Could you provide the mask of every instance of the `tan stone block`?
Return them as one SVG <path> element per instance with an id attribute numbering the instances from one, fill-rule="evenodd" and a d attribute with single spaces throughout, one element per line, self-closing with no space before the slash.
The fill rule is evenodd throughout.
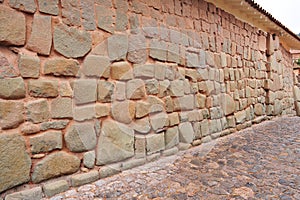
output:
<path id="1" fill-rule="evenodd" d="M 122 62 L 116 62 L 114 63 L 110 66 L 111 70 L 111 78 L 117 80 L 128 80 L 133 79 L 133 71 L 129 63 L 124 61 Z"/>
<path id="2" fill-rule="evenodd" d="M 177 112 L 172 113 L 168 114 L 169 121 L 169 125 L 171 126 L 178 125 L 180 123 L 179 116 Z"/>
<path id="3" fill-rule="evenodd" d="M 40 74 L 40 61 L 39 57 L 35 56 L 21 55 L 19 55 L 18 64 L 18 66 L 21 76 L 25 78 L 38 78 Z"/>
<path id="4" fill-rule="evenodd" d="M 113 102 L 111 110 L 112 114 L 112 117 L 117 121 L 127 124 L 131 123 L 135 115 L 135 110 L 136 110 L 135 106 L 135 102 L 133 101 L 125 100 L 127 101 L 117 102 Z"/>
<path id="5" fill-rule="evenodd" d="M 53 59 L 47 60 L 44 66 L 44 73 L 45 75 L 64 76 L 69 76 L 74 77 L 78 76 L 78 72 L 80 67 L 78 61 L 73 59 L 55 58 Z"/>
<path id="6" fill-rule="evenodd" d="M 95 117 L 98 118 L 104 117 L 108 116 L 110 112 L 110 108 L 109 104 L 103 104 L 97 103 L 95 106 Z"/>
<path id="7" fill-rule="evenodd" d="M 126 85 L 126 93 L 127 99 L 134 99 L 132 100 L 140 99 L 146 96 L 145 84 L 144 84 L 143 80 L 139 79 L 134 79 L 129 81 L 128 81 Z"/>

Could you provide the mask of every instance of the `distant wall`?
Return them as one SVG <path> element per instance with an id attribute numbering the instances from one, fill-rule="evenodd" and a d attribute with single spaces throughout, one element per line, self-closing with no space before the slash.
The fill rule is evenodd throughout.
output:
<path id="1" fill-rule="evenodd" d="M 29 183 L 34 189 L 25 194 L 52 196 L 51 183 L 43 184 L 43 194 L 40 183 L 53 178 L 76 173 L 90 171 L 86 174 L 73 175 L 66 178 L 70 182 L 60 182 L 58 191 L 89 182 L 156 159 L 161 156 L 172 155 L 193 145 L 198 145 L 245 128 L 273 116 L 295 114 L 294 85 L 291 55 L 281 45 L 277 36 L 273 36 L 237 19 L 232 15 L 202 0 L 133 0 L 129 1 L 119 0 L 36 0 L 0 0 L 0 184 L 0 192 L 3 196 L 21 188 L 16 186 Z M 17 193 L 11 196 L 23 194 Z"/>

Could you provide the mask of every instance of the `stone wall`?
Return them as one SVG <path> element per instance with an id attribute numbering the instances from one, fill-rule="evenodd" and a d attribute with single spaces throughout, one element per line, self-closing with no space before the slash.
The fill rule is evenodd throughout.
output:
<path id="1" fill-rule="evenodd" d="M 293 73 L 291 56 L 280 44 L 278 37 L 262 31 L 237 19 L 232 15 L 202 0 L 164 0 L 158 1 L 134 0 L 130 1 L 118 0 L 82 0 L 78 1 L 62 0 L 1 0 L 0 7 L 0 191 L 3 196 L 13 191 L 9 188 L 23 189 L 15 186 L 30 183 L 31 190 L 8 195 L 7 199 L 29 195 L 46 195 L 50 196 L 71 186 L 77 186 L 151 161 L 161 156 L 172 155 L 191 146 L 200 144 L 248 127 L 269 117 L 290 114 L 295 114 Z M 63 181 L 51 182 L 57 177 L 74 173 Z"/>

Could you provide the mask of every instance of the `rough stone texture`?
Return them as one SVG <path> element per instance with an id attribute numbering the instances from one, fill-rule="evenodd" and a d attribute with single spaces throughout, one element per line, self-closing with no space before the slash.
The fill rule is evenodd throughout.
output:
<path id="1" fill-rule="evenodd" d="M 81 152 L 89 150 L 92 150 L 96 145 L 96 135 L 93 124 L 88 122 L 88 123 L 73 124 L 68 128 L 66 133 L 64 137 L 67 145 L 68 149 L 73 152 Z"/>
<path id="2" fill-rule="evenodd" d="M 97 97 L 97 84 L 96 80 L 75 80 L 74 83 L 74 95 L 75 103 L 78 104 L 83 104 L 88 103 L 95 102 Z"/>
<path id="3" fill-rule="evenodd" d="M 128 81 L 126 85 L 126 95 L 128 99 L 134 99 L 132 100 L 140 99 L 146 96 L 145 84 L 144 84 L 143 80 L 139 79 L 134 79 L 129 81 Z"/>
<path id="4" fill-rule="evenodd" d="M 185 95 L 184 94 L 184 81 L 180 80 L 173 80 L 175 81 L 171 81 L 170 88 L 170 92 L 171 96 L 177 97 Z"/>
<path id="5" fill-rule="evenodd" d="M 95 117 L 98 118 L 104 117 L 109 115 L 110 113 L 110 106 L 107 104 L 96 104 L 95 107 Z"/>
<path id="6" fill-rule="evenodd" d="M 84 166 L 91 169 L 94 168 L 95 164 L 95 160 L 96 156 L 95 151 L 90 151 L 83 154 L 83 162 Z"/>
<path id="7" fill-rule="evenodd" d="M 77 60 L 71 59 L 58 58 L 54 58 L 54 59 L 47 60 L 45 64 L 44 65 L 44 73 L 45 75 L 64 76 L 68 76 L 75 77 L 78 75 L 79 67 L 79 63 Z"/>
<path id="8" fill-rule="evenodd" d="M 121 172 L 120 165 L 121 164 L 115 164 L 107 166 L 102 166 L 99 171 L 100 177 L 101 179 L 104 178 L 111 176 L 112 176 Z"/>
<path id="9" fill-rule="evenodd" d="M 6 196 L 5 200 L 14 200 L 19 199 L 34 200 L 38 200 L 42 199 L 43 196 L 42 189 L 41 187 L 34 187 L 36 188 L 29 189 L 22 191 L 10 194 Z"/>
<path id="10" fill-rule="evenodd" d="M 131 123 L 135 115 L 135 102 L 133 101 L 125 100 L 127 101 L 117 102 L 118 101 L 113 102 L 111 109 L 111 112 L 112 116 L 116 121 L 127 124 Z"/>
<path id="11" fill-rule="evenodd" d="M 142 64 L 140 65 L 134 65 L 134 74 L 135 78 L 153 78 L 155 73 L 155 68 L 156 66 L 152 64 Z"/>
<path id="12" fill-rule="evenodd" d="M 39 126 L 39 125 L 31 123 L 32 122 L 27 122 L 23 123 L 20 127 L 21 132 L 26 135 L 31 134 L 37 133 L 41 130 Z"/>
<path id="13" fill-rule="evenodd" d="M 34 0 L 9 0 L 9 5 L 13 8 L 30 13 L 34 13 L 35 12 L 37 7 Z"/>
<path id="14" fill-rule="evenodd" d="M 23 102 L 19 102 L 5 101 L 0 100 L 0 127 L 3 129 L 15 128 L 24 121 L 24 115 L 23 117 L 24 110 L 24 106 Z"/>
<path id="15" fill-rule="evenodd" d="M 86 55 L 90 50 L 91 48 L 92 40 L 91 36 L 88 32 L 80 30 L 77 29 L 72 27 L 70 28 L 64 25 L 60 24 L 54 28 L 53 39 L 54 37 L 54 49 L 58 52 L 66 57 L 71 58 L 69 57 L 75 58 L 82 57 Z"/>
<path id="16" fill-rule="evenodd" d="M 62 192 L 63 192 L 69 189 L 69 186 L 67 181 L 65 180 L 60 180 L 58 181 L 57 181 L 49 183 L 43 185 L 43 190 L 46 196 L 50 197 Z"/>
<path id="17" fill-rule="evenodd" d="M 136 121 L 132 124 L 132 128 L 138 133 L 142 134 L 146 134 L 150 132 L 151 128 L 150 121 L 149 123 L 149 119 L 150 118 L 146 117 L 145 118 L 137 120 L 134 120 Z"/>
<path id="18" fill-rule="evenodd" d="M 136 64 L 145 63 L 148 55 L 146 47 L 146 39 L 144 35 L 142 34 L 136 34 L 138 35 L 131 34 L 133 35 L 129 35 L 128 42 L 128 52 L 127 59 L 131 62 Z"/>
<path id="19" fill-rule="evenodd" d="M 135 134 L 135 142 L 134 146 L 135 150 L 135 158 L 142 158 L 146 157 L 146 141 L 145 136 L 141 135 Z"/>
<path id="20" fill-rule="evenodd" d="M 78 107 L 75 107 L 74 110 L 74 119 L 77 121 L 84 121 L 89 120 L 95 118 L 95 105 L 93 104 L 91 105 L 86 105 Z"/>
<path id="21" fill-rule="evenodd" d="M 70 120 L 61 120 L 57 121 L 53 121 L 41 123 L 40 127 L 40 131 L 41 129 L 42 131 L 52 129 L 57 130 L 61 130 L 63 129 L 68 125 L 69 121 Z"/>
<path id="22" fill-rule="evenodd" d="M 149 114 L 150 112 L 150 105 L 151 107 L 150 103 L 143 101 L 140 101 L 136 102 L 136 118 L 141 118 Z"/>
<path id="23" fill-rule="evenodd" d="M 3 78 L 13 78 L 18 76 L 19 75 L 16 69 L 15 69 L 13 65 L 11 65 L 7 58 L 7 57 L 2 54 L 0 54 L 0 76 L 1 80 Z"/>
<path id="24" fill-rule="evenodd" d="M 59 93 L 58 92 L 58 85 L 57 81 L 47 80 L 30 80 L 28 83 L 28 92 L 30 96 L 35 97 L 40 97 L 44 98 L 51 97 L 57 97 Z"/>
<path id="25" fill-rule="evenodd" d="M 114 12 L 111 11 L 110 8 L 106 7 L 106 5 L 101 3 L 98 5 L 96 5 L 96 10 L 95 8 L 96 13 L 97 23 L 98 28 L 99 28 L 110 33 L 112 33 L 114 32 L 114 28 L 113 24 L 114 20 L 113 21 Z M 111 2 L 110 3 L 111 5 Z"/>
<path id="26" fill-rule="evenodd" d="M 98 83 L 98 90 L 97 88 L 98 94 L 98 98 L 97 96 L 98 101 L 102 102 L 103 103 L 107 103 L 112 101 L 112 96 L 114 91 L 114 87 L 115 87 L 113 83 L 111 82 L 109 82 L 101 80 Z"/>
<path id="27" fill-rule="evenodd" d="M 162 133 L 158 134 L 151 134 L 146 136 L 146 147 L 147 155 L 150 155 L 158 152 L 164 150 L 165 147 L 164 134 Z"/>
<path id="28" fill-rule="evenodd" d="M 0 193 L 8 189 L 20 184 L 28 182 L 30 179 L 30 175 L 31 161 L 29 156 L 26 151 L 25 146 L 25 141 L 22 136 L 16 133 L 0 133 L 0 154 L 1 158 L 0 167 Z"/>
<path id="29" fill-rule="evenodd" d="M 80 14 L 81 15 L 79 8 L 78 1 L 61 0 L 62 12 L 62 14 L 63 22 L 68 25 L 73 26 L 80 26 L 81 24 Z"/>
<path id="30" fill-rule="evenodd" d="M 164 127 L 169 125 L 168 115 L 166 113 L 162 112 L 163 113 L 155 114 L 150 116 L 150 121 L 152 128 L 154 131 L 158 131 Z"/>
<path id="31" fill-rule="evenodd" d="M 80 165 L 80 159 L 73 155 L 69 154 L 65 152 L 56 152 L 46 157 L 37 163 L 34 167 L 32 176 L 32 180 L 34 183 L 38 183 L 44 180 L 67 174 L 70 174 L 75 172 L 79 169 Z"/>
<path id="32" fill-rule="evenodd" d="M 57 149 L 62 149 L 62 132 L 60 131 L 48 131 L 41 134 L 34 136 L 30 137 L 30 141 L 31 151 L 33 154 L 48 152 Z"/>
<path id="33" fill-rule="evenodd" d="M 179 138 L 180 142 L 186 143 L 190 143 L 194 140 L 195 134 L 192 126 L 190 122 L 186 122 L 179 124 Z"/>
<path id="34" fill-rule="evenodd" d="M 104 56 L 92 55 L 87 55 L 84 61 L 83 68 L 83 73 L 87 76 L 101 77 L 108 78 L 110 74 L 110 61 L 108 57 Z"/>
<path id="35" fill-rule="evenodd" d="M 169 127 L 165 133 L 165 149 L 169 149 L 174 147 L 175 146 L 179 144 L 179 134 L 178 127 L 176 126 L 171 128 L 170 129 Z"/>
<path id="36" fill-rule="evenodd" d="M 40 12 L 53 15 L 57 15 L 59 14 L 58 1 L 59 0 L 38 0 L 39 10 Z"/>
<path id="37" fill-rule="evenodd" d="M 123 60 L 126 58 L 128 49 L 128 37 L 127 35 L 119 34 L 115 34 L 108 38 L 108 55 L 110 59 L 110 60 L 114 61 L 119 60 Z"/>
<path id="38" fill-rule="evenodd" d="M 101 133 L 98 141 L 97 152 L 96 165 L 102 165 L 120 161 L 133 156 L 134 154 L 134 131 L 130 128 L 125 125 L 116 122 L 112 120 L 105 120 L 102 124 Z"/>
<path id="39" fill-rule="evenodd" d="M 127 62 L 115 62 L 110 66 L 111 68 L 111 78 L 117 80 L 128 80 L 133 79 L 133 71 L 129 63 Z"/>
<path id="40" fill-rule="evenodd" d="M 0 98 L 7 99 L 19 99 L 24 98 L 26 93 L 25 88 L 24 80 L 22 78 L 18 77 L 19 78 L 12 78 L 0 79 Z"/>
<path id="41" fill-rule="evenodd" d="M 99 179 L 100 175 L 99 177 L 99 172 L 96 170 L 91 171 L 86 173 L 75 175 L 71 177 L 71 185 L 74 187 L 82 185 L 93 182 Z"/>
<path id="42" fill-rule="evenodd" d="M 183 111 L 187 110 L 191 110 L 194 109 L 194 96 L 192 95 L 186 95 L 184 96 L 175 98 L 173 102 L 174 102 L 174 110 L 178 111 L 183 110 Z"/>
<path id="43" fill-rule="evenodd" d="M 38 78 L 40 74 L 40 61 L 39 57 L 35 56 L 23 55 L 19 55 L 18 66 L 20 73 L 23 78 Z"/>
<path id="44" fill-rule="evenodd" d="M 60 97 L 53 100 L 52 99 L 51 106 L 51 114 L 52 118 L 60 119 L 67 118 L 72 118 L 73 116 L 73 110 L 72 99 L 70 98 L 64 97 Z"/>
<path id="45" fill-rule="evenodd" d="M 244 121 L 245 123 L 246 117 L 246 113 L 243 109 L 243 111 L 241 111 L 234 113 L 235 119 L 236 117 L 236 122 L 239 124 L 243 123 Z"/>
<path id="46" fill-rule="evenodd" d="M 43 55 L 49 55 L 51 50 L 52 42 L 52 31 L 51 18 L 52 17 L 48 16 L 35 15 L 33 20 L 31 32 L 29 39 L 27 43 L 26 48 L 33 51 Z"/>
<path id="47" fill-rule="evenodd" d="M 49 106 L 47 100 L 43 99 L 41 99 L 37 100 L 31 101 L 26 104 L 26 110 L 27 120 L 31 121 L 34 123 L 38 123 L 45 122 L 49 120 L 51 115 L 49 110 Z"/>
<path id="48" fill-rule="evenodd" d="M 73 97 L 73 91 L 69 82 L 70 81 L 61 81 L 60 84 L 59 88 L 59 92 L 60 96 L 65 97 Z"/>
<path id="49" fill-rule="evenodd" d="M 89 31 L 97 29 L 96 28 L 96 24 L 94 18 L 95 20 L 94 5 L 94 0 L 86 0 L 84 1 L 80 1 L 80 6 L 82 10 L 82 23 L 85 30 L 89 30 Z"/>
<path id="50" fill-rule="evenodd" d="M 221 107 L 224 112 L 225 115 L 229 115 L 233 113 L 234 113 L 235 109 L 235 102 L 233 98 L 229 95 L 227 94 L 223 94 L 225 95 L 221 95 Z"/>
<path id="51" fill-rule="evenodd" d="M 25 45 L 26 29 L 25 17 L 23 13 L 18 12 L 3 5 L 0 5 L 0 44 L 17 45 Z"/>

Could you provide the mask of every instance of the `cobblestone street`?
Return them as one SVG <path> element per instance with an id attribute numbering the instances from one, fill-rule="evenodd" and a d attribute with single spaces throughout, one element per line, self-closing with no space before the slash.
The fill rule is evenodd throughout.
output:
<path id="1" fill-rule="evenodd" d="M 78 188 L 74 188 L 51 198 L 52 200 L 65 199 L 169 199 L 177 199 L 181 200 L 188 199 L 236 199 L 277 199 L 288 200 L 293 199 L 300 200 L 300 118 L 296 117 L 284 117 L 265 122 L 247 129 L 191 149 L 179 155 L 164 158 L 157 161 L 122 173 Z"/>

